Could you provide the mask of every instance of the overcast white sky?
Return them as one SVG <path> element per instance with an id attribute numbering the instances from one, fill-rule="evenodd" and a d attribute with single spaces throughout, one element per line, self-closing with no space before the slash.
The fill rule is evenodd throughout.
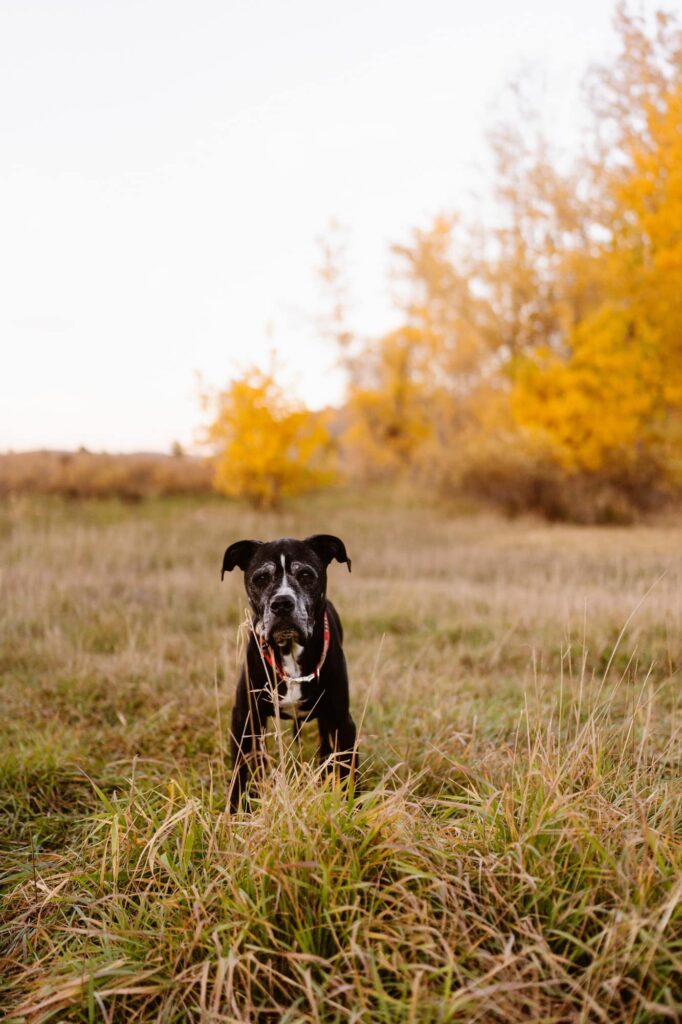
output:
<path id="1" fill-rule="evenodd" d="M 248 363 L 264 363 L 274 345 L 290 370 L 291 387 L 312 406 L 339 399 L 340 379 L 333 369 L 333 355 L 315 335 L 314 320 L 322 309 L 316 240 L 334 217 L 348 228 L 355 325 L 363 332 L 379 331 L 390 323 L 389 246 L 441 211 L 467 206 L 471 189 L 485 187 L 485 139 L 506 81 L 524 65 L 536 65 L 546 85 L 546 110 L 560 140 L 569 143 L 578 123 L 579 82 L 588 65 L 614 51 L 610 0 L 245 0 L 0 0 L 0 450 L 36 447 L 167 450 L 174 439 L 190 444 L 203 417 L 197 399 L 196 373 L 210 386 L 223 386 Z"/>

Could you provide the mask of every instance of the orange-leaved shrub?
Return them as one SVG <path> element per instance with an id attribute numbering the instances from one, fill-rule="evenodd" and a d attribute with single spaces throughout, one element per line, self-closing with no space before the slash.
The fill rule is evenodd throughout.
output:
<path id="1" fill-rule="evenodd" d="M 334 445 L 328 426 L 328 416 L 322 412 L 312 412 L 285 394 L 273 375 L 254 368 L 232 382 L 227 389 L 205 402 L 214 417 L 205 429 L 205 440 L 213 452 L 215 468 L 213 483 L 218 492 L 233 496 L 245 497 L 258 507 L 266 508 L 278 505 L 283 498 L 327 486 L 335 480 Z"/>

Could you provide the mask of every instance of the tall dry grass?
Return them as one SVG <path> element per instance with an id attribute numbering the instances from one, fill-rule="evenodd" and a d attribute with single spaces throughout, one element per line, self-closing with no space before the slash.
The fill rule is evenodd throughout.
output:
<path id="1" fill-rule="evenodd" d="M 0 765 L 4 819 L 1 1001 L 11 1021 L 579 1021 L 630 1022 L 678 1020 L 682 985 L 682 801 L 678 672 L 682 653 L 682 529 L 677 525 L 601 530 L 502 522 L 490 517 L 451 518 L 435 508 L 377 497 L 322 495 L 277 517 L 218 502 L 175 501 L 70 505 L 51 500 L 15 499 L 0 510 L 4 744 Z M 271 772 L 251 815 L 225 814 L 227 732 L 243 599 L 238 578 L 219 586 L 222 550 L 240 536 L 304 535 L 318 529 L 341 534 L 353 559 L 353 575 L 331 572 L 330 590 L 345 622 L 355 718 L 361 721 L 362 789 L 350 795 L 324 784 L 313 762 L 314 727 L 305 727 L 302 753 L 285 732 L 283 757 L 271 742 Z"/>

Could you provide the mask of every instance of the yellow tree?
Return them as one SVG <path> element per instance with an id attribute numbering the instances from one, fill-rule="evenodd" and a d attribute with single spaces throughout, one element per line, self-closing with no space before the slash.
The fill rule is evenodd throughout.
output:
<path id="1" fill-rule="evenodd" d="M 285 497 L 323 487 L 333 482 L 335 474 L 330 466 L 333 445 L 324 413 L 314 413 L 289 398 L 271 374 L 253 368 L 213 399 L 215 417 L 206 429 L 205 439 L 215 453 L 214 487 L 221 493 L 248 498 L 256 506 L 265 508 L 275 506 Z"/>
<path id="2" fill-rule="evenodd" d="M 682 30 L 667 16 L 659 16 L 654 36 L 648 35 L 642 22 L 621 9 L 618 16 L 622 45 L 619 60 L 600 74 L 596 115 L 601 139 L 609 142 L 593 165 L 593 190 L 598 199 L 592 235 L 600 239 L 596 257 L 594 243 L 583 261 L 595 282 L 592 306 L 568 330 L 560 347 L 552 351 L 542 344 L 518 362 L 513 404 L 518 423 L 544 439 L 561 466 L 572 472 L 598 473 L 661 485 L 682 483 L 682 85 Z"/>
<path id="3" fill-rule="evenodd" d="M 467 476 L 482 480 L 495 452 L 513 453 L 508 481 L 526 472 L 527 494 L 543 491 L 543 472 L 551 486 L 581 475 L 584 493 L 603 482 L 637 502 L 647 489 L 682 483 L 682 29 L 673 17 L 659 14 L 654 29 L 622 7 L 616 13 L 622 49 L 618 58 L 595 76 L 593 94 L 594 136 L 572 165 L 558 159 L 524 104 L 522 85 L 515 89 L 517 115 L 492 134 L 496 173 L 493 225 L 468 228 L 454 217 L 439 217 L 426 231 L 415 231 L 408 244 L 393 249 L 400 258 L 407 294 L 401 303 L 402 326 L 364 349 L 350 389 L 348 441 L 385 474 L 414 468 L 450 488 Z M 500 479 L 504 476 L 502 459 L 496 456 Z"/>
<path id="4" fill-rule="evenodd" d="M 416 329 L 406 326 L 386 335 L 367 350 L 363 361 L 356 371 L 356 379 L 350 386 L 346 411 L 349 422 L 343 437 L 343 443 L 349 453 L 352 470 L 366 476 L 390 476 L 402 473 L 411 465 L 420 447 L 430 433 L 426 396 L 416 375 L 422 337 Z"/>
<path id="5" fill-rule="evenodd" d="M 515 417 L 567 473 L 596 473 L 608 466 L 610 476 L 635 475 L 642 469 L 642 457 L 649 449 L 656 421 L 660 368 L 655 355 L 656 337 L 643 323 L 635 327 L 630 312 L 616 306 L 604 305 L 580 324 L 572 333 L 570 358 L 565 359 L 549 348 L 537 349 L 532 357 L 517 365 L 512 407 Z"/>
<path id="6" fill-rule="evenodd" d="M 428 229 L 414 231 L 408 245 L 393 245 L 393 251 L 400 259 L 399 277 L 406 287 L 406 294 L 401 304 L 406 321 L 412 333 L 415 356 L 414 377 L 427 390 L 444 389 L 454 395 L 466 396 L 479 383 L 490 362 L 490 344 L 482 325 L 489 314 L 487 301 L 475 296 L 471 287 L 472 262 L 470 256 L 458 251 L 460 267 L 455 264 L 455 252 L 462 240 L 457 234 L 457 217 L 437 216 Z"/>

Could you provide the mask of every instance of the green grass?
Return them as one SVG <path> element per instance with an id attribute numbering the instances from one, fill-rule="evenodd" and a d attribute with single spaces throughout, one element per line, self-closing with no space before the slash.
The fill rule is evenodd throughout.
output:
<path id="1" fill-rule="evenodd" d="M 679 1021 L 682 996 L 682 806 L 679 669 L 682 658 L 682 529 L 676 524 L 583 530 L 472 514 L 462 518 L 387 495 L 326 495 L 297 503 L 281 514 L 258 514 L 229 502 L 170 499 L 129 505 L 20 499 L 0 506 L 0 701 L 4 721 L 0 761 L 2 928 L 0 935 L 0 1007 L 11 1021 L 448 1022 Z M 330 592 L 344 619 L 354 715 L 361 724 L 362 788 L 350 795 L 323 782 L 314 761 L 315 726 L 305 727 L 301 754 L 285 731 L 283 758 L 271 740 L 271 772 L 250 815 L 226 815 L 228 717 L 237 670 L 236 641 L 244 605 L 240 577 L 219 582 L 223 548 L 239 537 L 301 536 L 317 531 L 339 533 L 353 560 L 353 573 L 330 569 Z"/>

